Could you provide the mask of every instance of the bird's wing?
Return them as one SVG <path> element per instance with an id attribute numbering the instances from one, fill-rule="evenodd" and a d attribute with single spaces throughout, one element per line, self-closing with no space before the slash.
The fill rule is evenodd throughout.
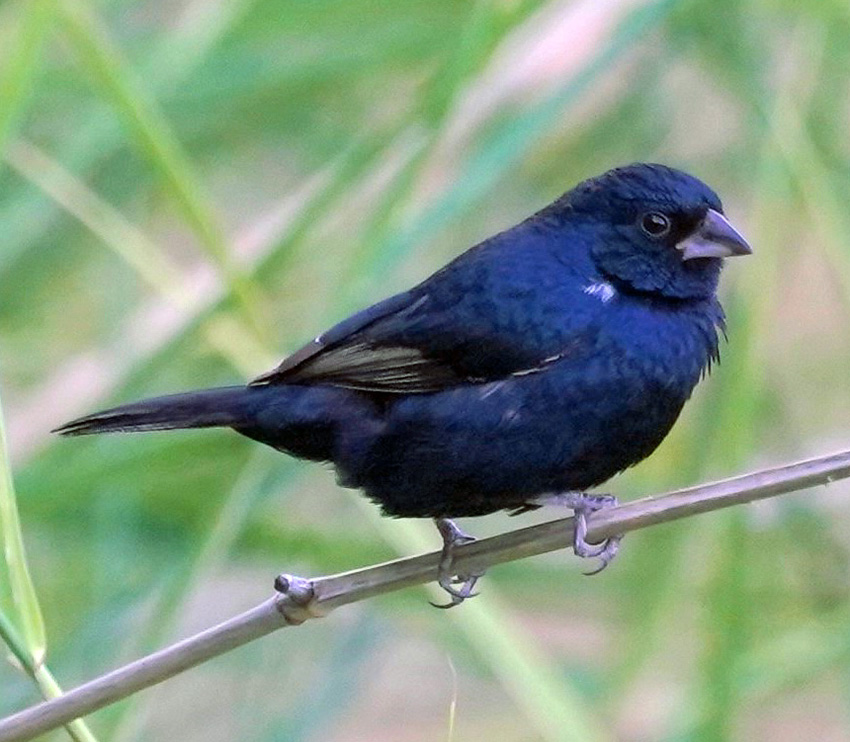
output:
<path id="1" fill-rule="evenodd" d="M 320 383 L 383 393 L 429 393 L 463 384 L 497 380 L 515 374 L 532 373 L 568 356 L 573 358 L 591 353 L 595 344 L 599 301 L 583 294 L 581 281 L 570 274 L 561 257 L 555 258 L 548 235 L 526 222 L 467 251 L 412 290 L 392 297 L 348 318 L 287 358 L 275 369 L 251 382 L 256 385 L 280 383 Z"/>
<path id="2" fill-rule="evenodd" d="M 586 355 L 594 343 L 595 331 L 587 325 L 565 332 L 567 322 L 552 342 L 541 344 L 527 332 L 495 319 L 484 309 L 477 314 L 462 302 L 437 309 L 431 293 L 415 290 L 388 299 L 342 322 L 286 358 L 278 367 L 252 381 L 252 385 L 285 383 L 324 384 L 382 393 L 430 393 L 467 383 L 480 383 L 539 371 L 564 358 Z"/>
<path id="3" fill-rule="evenodd" d="M 354 340 L 311 352 L 309 360 L 289 367 L 292 357 L 285 360 L 286 368 L 280 367 L 252 382 L 252 384 L 279 383 L 321 383 L 373 392 L 396 393 L 422 393 L 438 391 L 467 381 L 450 366 L 438 359 L 427 358 L 417 349 L 398 346 L 375 346 L 368 343 Z M 312 344 L 303 351 L 313 351 Z"/>
<path id="4" fill-rule="evenodd" d="M 405 345 L 380 333 L 380 324 L 386 325 L 388 317 L 395 326 L 403 322 L 402 317 L 411 315 L 428 300 L 425 296 L 417 298 L 410 291 L 390 298 L 358 313 L 338 324 L 289 356 L 276 368 L 252 381 L 250 385 L 260 385 L 282 383 L 322 383 L 371 391 L 394 393 L 419 393 L 436 391 L 466 381 L 443 358 L 426 356 L 422 349 L 412 345 Z"/>

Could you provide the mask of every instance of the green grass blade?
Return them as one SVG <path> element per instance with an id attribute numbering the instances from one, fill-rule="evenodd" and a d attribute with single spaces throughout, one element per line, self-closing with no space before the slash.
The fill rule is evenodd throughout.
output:
<path id="1" fill-rule="evenodd" d="M 22 669 L 34 679 L 46 699 L 61 695 L 62 690 L 44 663 L 47 645 L 44 621 L 34 585 L 29 572 L 8 454 L 4 418 L 0 403 L 0 528 L 6 572 L 0 585 L 0 599 L 8 589 L 8 599 L 0 602 L 0 637 Z M 41 56 L 42 47 L 54 14 L 54 0 L 32 0 L 24 6 L 22 21 L 16 37 L 16 45 L 8 55 L 0 76 L 0 151 L 4 147 L 20 116 L 31 91 L 33 78 Z M 66 726 L 69 736 L 77 742 L 98 742 L 83 720 L 77 719 Z"/>
<path id="2" fill-rule="evenodd" d="M 24 670 L 29 674 L 34 676 L 36 668 L 22 636 L 4 609 L 0 608 L 0 638 L 5 644 L 14 659 L 20 666 Z"/>
<path id="3" fill-rule="evenodd" d="M 259 318 L 259 289 L 233 264 L 222 228 L 202 184 L 191 163 L 157 104 L 134 74 L 98 19 L 82 0 L 60 0 L 62 25 L 83 67 L 99 85 L 119 113 L 141 149 L 161 174 L 180 210 L 203 246 L 223 275 L 255 330 L 259 332 L 262 324 Z"/>
<path id="4" fill-rule="evenodd" d="M 0 404 L 0 530 L 2 534 L 4 553 L 8 582 L 15 613 L 16 622 L 20 629 L 24 644 L 32 659 L 32 663 L 36 668 L 43 662 L 46 650 L 46 634 L 43 618 L 34 586 L 29 571 L 18 512 L 10 465 L 8 457 L 2 406 Z"/>
<path id="5" fill-rule="evenodd" d="M 22 140 L 17 140 L 9 145 L 6 155 L 7 162 L 22 176 L 33 183 L 86 226 L 130 265 L 142 279 L 161 292 L 178 306 L 186 307 L 190 301 L 179 279 L 180 269 L 159 246 L 128 222 L 117 211 L 91 191 L 86 185 L 34 145 Z"/>
<path id="6" fill-rule="evenodd" d="M 45 699 L 49 699 L 58 697 L 62 695 L 63 691 L 46 665 L 42 664 L 36 669 L 34 677 Z M 65 728 L 71 738 L 76 742 L 97 742 L 96 738 L 83 719 L 76 719 L 65 726 Z"/>
<path id="7" fill-rule="evenodd" d="M 195 0 L 187 6 L 176 27 L 157 39 L 152 48 L 148 50 L 140 67 L 140 76 L 151 85 L 158 99 L 171 98 L 180 87 L 211 54 L 257 0 L 237 0 L 216 6 L 203 0 Z M 80 173 L 90 171 L 113 155 L 123 143 L 121 128 L 114 118 L 103 117 L 100 107 L 92 106 L 78 128 L 66 132 L 57 151 L 58 159 Z M 44 203 L 40 195 L 25 191 L 9 194 L 8 202 L 0 210 L 0 221 L 4 226 L 4 248 L 0 255 L 0 274 L 19 256 L 37 243 L 38 239 L 53 225 L 53 219 L 44 213 Z"/>
<path id="8" fill-rule="evenodd" d="M 1 152 L 10 133 L 14 128 L 29 96 L 32 81 L 39 62 L 42 43 L 48 31 L 54 12 L 53 0 L 32 0 L 25 7 L 19 29 L 15 35 L 16 45 L 6 56 L 4 65 L 0 71 L 0 150 Z"/>
<path id="9" fill-rule="evenodd" d="M 6 614 L 0 609 L 0 637 L 5 643 L 12 655 L 24 671 L 34 679 L 45 699 L 54 698 L 62 694 L 62 690 L 48 668 L 43 662 L 38 665 L 34 664 L 33 657 L 27 647 L 23 638 Z M 83 719 L 76 719 L 65 727 L 72 739 L 78 742 L 98 742 Z"/>

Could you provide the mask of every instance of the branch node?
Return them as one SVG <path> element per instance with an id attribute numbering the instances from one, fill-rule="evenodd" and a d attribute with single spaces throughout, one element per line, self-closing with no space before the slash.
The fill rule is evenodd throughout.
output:
<path id="1" fill-rule="evenodd" d="M 312 581 L 297 576 L 286 574 L 281 574 L 275 579 L 274 586 L 278 594 L 276 604 L 278 610 L 284 617 L 288 625 L 299 625 L 310 619 L 324 616 L 325 612 L 320 609 Z"/>

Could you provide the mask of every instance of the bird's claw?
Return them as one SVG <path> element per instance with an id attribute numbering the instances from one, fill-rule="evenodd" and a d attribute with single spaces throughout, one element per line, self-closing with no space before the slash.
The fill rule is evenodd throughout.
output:
<path id="1" fill-rule="evenodd" d="M 591 494 L 570 492 L 546 498 L 545 503 L 555 503 L 572 509 L 574 513 L 574 529 L 573 548 L 576 555 L 582 558 L 600 558 L 600 566 L 584 574 L 588 576 L 598 574 L 613 560 L 618 551 L 622 535 L 615 535 L 598 544 L 592 544 L 586 541 L 587 529 L 587 516 L 599 510 L 617 505 L 618 501 L 616 497 L 606 494 Z"/>
<path id="2" fill-rule="evenodd" d="M 586 576 L 592 576 L 604 570 L 617 554 L 622 537 L 622 535 L 615 535 L 607 539 L 598 545 L 599 549 L 594 549 L 592 554 L 587 556 L 598 557 L 600 561 L 599 566 L 589 571 L 582 573 Z M 574 546 L 574 551 L 581 556 L 583 556 Z M 590 546 L 586 541 L 585 545 Z"/>
<path id="3" fill-rule="evenodd" d="M 470 575 L 448 580 L 440 578 L 439 583 L 442 589 L 448 593 L 451 599 L 447 604 L 439 604 L 432 601 L 429 601 L 432 606 L 436 608 L 445 609 L 451 608 L 462 603 L 466 599 L 478 596 L 479 592 L 472 592 L 476 583 L 483 574 L 470 574 Z M 462 584 L 459 589 L 454 588 L 451 584 Z"/>
<path id="4" fill-rule="evenodd" d="M 587 527 L 587 515 L 602 509 L 616 506 L 618 502 L 617 498 L 608 494 L 596 495 L 581 493 L 572 493 L 571 502 L 567 505 L 573 509 L 575 521 L 573 547 L 575 554 L 582 558 L 599 558 L 600 564 L 596 568 L 584 573 L 588 577 L 599 573 L 604 570 L 617 554 L 622 537 L 622 535 L 616 535 L 608 538 L 598 544 L 592 544 L 586 541 Z"/>
<path id="5" fill-rule="evenodd" d="M 473 542 L 475 538 L 465 533 L 451 520 L 444 518 L 437 518 L 435 523 L 443 540 L 443 546 L 438 571 L 438 583 L 442 589 L 448 593 L 451 599 L 449 603 L 443 604 L 431 603 L 435 608 L 447 609 L 459 605 L 467 598 L 476 597 L 479 593 L 472 592 L 479 578 L 483 576 L 483 572 L 458 575 L 454 574 L 452 570 L 454 558 L 454 552 L 457 546 Z M 453 586 L 460 585 L 459 589 Z"/>

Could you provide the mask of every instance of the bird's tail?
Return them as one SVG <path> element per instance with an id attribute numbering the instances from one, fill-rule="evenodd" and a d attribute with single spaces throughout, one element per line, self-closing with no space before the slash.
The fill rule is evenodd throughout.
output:
<path id="1" fill-rule="evenodd" d="M 152 398 L 102 411 L 69 422 L 52 431 L 63 435 L 72 436 L 111 432 L 150 431 L 173 429 L 234 426 L 244 422 L 246 418 L 256 406 L 258 400 L 250 387 L 234 386 L 203 390 Z"/>
<path id="2" fill-rule="evenodd" d="M 378 410 L 366 396 L 346 389 L 320 386 L 284 385 L 238 386 L 209 389 L 148 399 L 82 417 L 57 428 L 54 432 L 68 436 L 115 432 L 150 431 L 192 428 L 229 427 L 244 435 L 295 456 L 317 461 L 335 461 L 341 437 L 359 442 L 361 449 L 376 431 Z M 353 446 L 342 446 L 348 452 Z"/>

